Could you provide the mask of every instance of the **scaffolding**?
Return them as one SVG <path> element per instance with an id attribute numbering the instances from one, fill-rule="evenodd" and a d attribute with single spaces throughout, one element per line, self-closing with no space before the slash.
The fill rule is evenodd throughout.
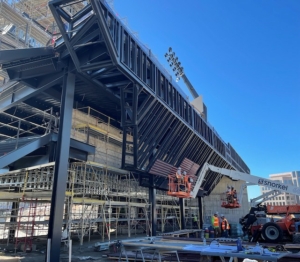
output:
<path id="1" fill-rule="evenodd" d="M 68 241 L 72 238 L 78 238 L 82 246 L 84 240 L 90 241 L 91 237 L 96 235 L 101 239 L 110 241 L 112 234 L 116 237 L 125 234 L 129 236 L 143 233 L 151 236 L 151 203 L 149 203 L 149 195 L 148 188 L 140 186 L 135 174 L 121 169 L 122 131 L 119 122 L 89 107 L 73 110 L 72 130 L 70 136 L 75 139 L 94 146 L 96 150 L 95 154 L 89 156 L 87 162 L 71 162 L 69 166 L 63 223 L 62 227 L 66 230 Z M 0 200 L 3 204 L 0 222 L 3 232 L 0 237 L 10 243 L 15 243 L 15 248 L 25 251 L 32 248 L 33 239 L 46 235 L 48 231 L 49 216 L 54 174 L 54 162 L 46 164 L 9 172 L 0 176 Z M 180 229 L 181 219 L 178 199 L 167 195 L 165 191 L 157 191 L 156 197 L 157 227 L 158 231 L 166 232 Z M 46 131 L 46 123 L 50 121 L 54 111 L 50 109 L 43 111 L 33 111 L 33 115 L 43 119 L 44 125 L 33 125 L 32 128 L 42 128 Z M 188 218 L 192 208 L 198 207 L 193 203 L 194 207 L 188 206 L 185 211 Z M 13 121 L 28 121 L 25 119 L 13 119 Z M 132 139 L 132 135 L 128 133 L 128 140 Z"/>

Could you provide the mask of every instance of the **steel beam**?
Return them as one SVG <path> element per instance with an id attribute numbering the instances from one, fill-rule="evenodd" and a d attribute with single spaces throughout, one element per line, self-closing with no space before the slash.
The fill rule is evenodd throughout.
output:
<path id="1" fill-rule="evenodd" d="M 95 16 L 91 16 L 79 30 L 70 40 L 71 45 L 73 46 L 87 33 L 90 28 L 96 21 L 96 20 Z M 99 35 L 99 34 L 100 33 L 96 34 Z"/>
<path id="2" fill-rule="evenodd" d="M 21 49 L 5 50 L 1 50 L 0 53 L 0 64 L 3 64 L 8 63 L 12 61 L 28 59 L 28 58 L 35 57 L 45 56 L 52 55 L 54 54 L 54 50 L 53 47 L 43 47 L 39 48 L 35 48 Z"/>
<path id="3" fill-rule="evenodd" d="M 55 5 L 58 4 L 54 2 L 56 1 L 50 1 L 49 4 L 50 9 L 55 20 L 59 29 L 65 44 L 69 52 L 73 62 L 78 72 L 80 72 L 80 63 L 76 54 L 74 50 L 72 45 L 70 44 L 70 40 L 68 35 L 66 32 L 64 23 L 58 11 L 61 8 Z"/>
<path id="4" fill-rule="evenodd" d="M 71 138 L 70 143 L 70 147 L 90 154 L 95 154 L 95 147 L 91 145 L 85 143 Z M 52 135 L 52 141 L 56 142 L 57 140 L 58 142 L 58 135 L 54 133 Z"/>
<path id="5" fill-rule="evenodd" d="M 200 225 L 201 230 L 203 227 L 203 210 L 202 197 L 198 197 L 198 214 Z"/>
<path id="6" fill-rule="evenodd" d="M 47 144 L 51 141 L 51 134 L 48 134 L 41 137 L 34 140 L 35 141 L 30 142 L 11 152 L 5 155 L 0 158 L 0 168 L 1 168 L 5 167 L 14 162 L 25 156 L 30 153 L 39 148 Z"/>
<path id="7" fill-rule="evenodd" d="M 48 236 L 50 241 L 50 251 L 46 253 L 51 255 L 45 259 L 46 261 L 55 262 L 60 261 L 60 252 L 62 228 L 64 204 L 65 197 L 66 183 L 68 176 L 68 163 L 69 159 L 70 137 L 72 119 L 72 115 L 75 87 L 75 74 L 69 72 L 64 78 L 62 90 L 61 107 L 60 115 L 61 117 L 57 144 L 53 186 L 53 191 L 51 201 L 51 206 L 49 223 Z"/>
<path id="8" fill-rule="evenodd" d="M 0 112 L 2 112 L 34 96 L 57 84 L 62 81 L 63 75 L 61 74 L 60 73 L 58 77 L 56 73 L 55 75 L 51 76 L 53 80 L 51 80 L 48 78 L 41 82 L 41 83 L 37 89 L 32 88 L 27 86 L 23 86 L 15 91 L 13 91 L 2 99 L 0 101 Z"/>
<path id="9" fill-rule="evenodd" d="M 102 11 L 101 4 L 99 0 L 91 0 L 91 4 L 96 16 L 98 20 L 98 24 L 107 45 L 108 50 L 114 64 L 117 64 L 118 62 L 118 54 L 117 49 L 113 41 L 106 22 Z"/>
<path id="10" fill-rule="evenodd" d="M 149 190 L 149 202 L 151 205 L 151 230 L 152 236 L 156 236 L 157 226 L 157 219 L 156 202 L 156 190 L 154 187 L 153 175 L 151 174 L 149 174 L 150 185 Z"/>
<path id="11" fill-rule="evenodd" d="M 180 198 L 179 201 L 180 210 L 180 214 L 181 230 L 182 230 L 186 229 L 185 220 L 185 207 L 184 198 Z"/>

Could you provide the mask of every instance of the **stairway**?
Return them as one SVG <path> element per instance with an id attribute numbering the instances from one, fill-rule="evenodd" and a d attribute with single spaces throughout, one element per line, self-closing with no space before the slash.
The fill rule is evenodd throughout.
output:
<path id="1" fill-rule="evenodd" d="M 17 141 L 16 139 L 12 139 L 10 140 L 0 141 L 0 158 L 3 156 L 16 149 L 16 145 Z M 19 138 L 18 142 L 18 146 L 17 147 L 19 148 L 26 144 L 30 142 L 34 139 L 35 139 L 39 138 L 35 136 L 33 136 L 29 137 Z"/>
<path id="2" fill-rule="evenodd" d="M 47 144 L 51 141 L 51 137 L 53 135 L 50 133 L 42 136 L 35 136 L 23 138 L 19 138 L 18 143 L 18 147 L 16 150 L 16 140 L 10 140 L 0 141 L 0 169 L 5 167 L 23 157 L 29 154 L 39 148 Z"/>

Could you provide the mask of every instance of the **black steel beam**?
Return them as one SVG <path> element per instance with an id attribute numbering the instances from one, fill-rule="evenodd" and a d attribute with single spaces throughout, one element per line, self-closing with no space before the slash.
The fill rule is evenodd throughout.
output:
<path id="1" fill-rule="evenodd" d="M 92 11 L 92 7 L 91 4 L 88 4 L 88 5 L 79 11 L 72 17 L 72 21 L 75 23 L 86 15 L 91 11 Z"/>
<path id="2" fill-rule="evenodd" d="M 71 18 L 63 9 L 59 8 L 57 8 L 57 12 L 62 18 L 63 16 L 63 19 L 67 21 L 69 24 L 71 22 Z"/>
<path id="3" fill-rule="evenodd" d="M 184 200 L 183 198 L 179 198 L 180 214 L 181 230 L 182 230 L 186 229 L 185 220 L 185 205 Z"/>
<path id="4" fill-rule="evenodd" d="M 69 37 L 67 33 L 66 34 L 65 26 L 59 13 L 58 12 L 58 11 L 60 7 L 57 7 L 55 3 L 53 1 L 48 3 L 53 16 L 56 22 L 61 34 L 65 44 L 69 52 L 73 62 L 78 72 L 80 72 L 80 64 L 77 56 L 69 40 Z"/>
<path id="5" fill-rule="evenodd" d="M 176 140 L 177 132 L 179 132 L 182 128 L 182 124 L 178 121 L 177 120 L 174 124 L 174 126 L 170 129 L 169 134 L 165 139 L 161 145 L 161 149 L 159 150 L 157 156 L 156 154 L 156 159 L 164 159 L 164 155 L 166 155 L 177 141 Z M 149 170 L 152 166 L 154 164 L 155 158 L 149 163 L 147 170 Z M 165 160 L 167 162 L 168 162 L 166 158 Z"/>
<path id="6" fill-rule="evenodd" d="M 43 47 L 39 48 L 35 48 L 21 49 L 5 50 L 1 50 L 0 53 L 0 64 L 2 64 L 9 63 L 13 61 L 20 60 L 37 57 L 52 55 L 54 54 L 54 50 L 53 47 Z"/>
<path id="7" fill-rule="evenodd" d="M 95 16 L 90 16 L 86 22 L 85 20 L 85 24 L 83 24 L 81 28 L 78 31 L 70 40 L 71 45 L 74 46 L 87 32 L 90 28 L 96 21 L 96 20 Z M 99 36 L 99 31 L 98 34 Z"/>
<path id="8" fill-rule="evenodd" d="M 94 31 L 84 36 L 79 40 L 78 41 L 76 46 L 73 46 L 74 50 L 78 51 L 77 50 L 84 46 L 84 44 L 89 42 L 93 39 L 97 37 L 99 37 L 99 32 L 98 30 L 94 30 Z M 70 55 L 69 50 L 67 49 L 65 49 L 61 51 L 61 57 L 62 59 L 69 55 Z"/>
<path id="9" fill-rule="evenodd" d="M 81 66 L 81 69 L 85 71 L 92 70 L 98 70 L 104 68 L 111 67 L 113 65 L 111 61 L 112 60 L 106 60 L 108 61 L 104 61 L 93 63 L 91 63 L 84 65 Z"/>
<path id="10" fill-rule="evenodd" d="M 105 85 L 99 81 L 94 79 L 91 79 L 90 76 L 85 73 L 80 73 L 76 75 L 79 76 L 77 77 L 84 81 L 88 84 L 98 89 L 99 92 L 102 92 L 106 94 L 112 102 L 116 103 L 117 105 L 120 104 L 120 99 L 115 96 L 115 95 L 111 90 L 107 89 Z"/>
<path id="11" fill-rule="evenodd" d="M 13 151 L 8 153 L 0 158 L 0 169 L 3 168 L 16 161 L 30 153 L 39 148 L 47 144 L 51 141 L 51 134 L 47 134 L 47 135 L 42 136 L 39 138 L 35 139 L 31 142 L 28 143 Z"/>
<path id="12" fill-rule="evenodd" d="M 198 197 L 198 214 L 200 225 L 201 230 L 203 227 L 203 210 L 202 197 Z"/>
<path id="13" fill-rule="evenodd" d="M 151 205 L 151 230 L 152 236 L 156 236 L 157 226 L 157 218 L 156 201 L 156 189 L 154 188 L 153 181 L 153 175 L 149 174 L 149 180 L 150 184 L 149 191 L 149 202 Z"/>
<path id="14" fill-rule="evenodd" d="M 21 102 L 26 100 L 32 97 L 61 82 L 63 78 L 63 76 L 60 72 L 60 74 L 56 74 L 51 76 L 52 79 L 46 78 L 42 81 L 41 82 L 37 89 L 36 89 L 26 86 L 23 87 L 18 89 L 14 92 L 14 91 L 9 94 L 1 99 L 0 102 L 0 112 L 2 112 L 14 106 L 15 106 Z"/>
<path id="15" fill-rule="evenodd" d="M 95 147 L 90 145 L 77 140 L 71 138 L 70 143 L 70 147 L 90 154 L 95 154 Z M 52 141 L 58 141 L 58 134 L 53 133 L 52 136 Z"/>
<path id="16" fill-rule="evenodd" d="M 107 43 L 107 47 L 110 55 L 115 65 L 118 61 L 117 56 L 118 58 L 118 53 L 115 45 L 113 41 L 106 22 L 102 11 L 101 4 L 99 0 L 91 0 L 91 4 L 96 16 L 98 20 L 98 24 L 106 43 Z"/>
<path id="17" fill-rule="evenodd" d="M 60 117 L 60 126 L 58 135 L 58 139 L 56 151 L 56 157 L 54 173 L 53 190 L 51 202 L 50 218 L 49 221 L 48 238 L 51 242 L 50 247 L 50 259 L 45 261 L 55 262 L 60 261 L 60 252 L 62 228 L 64 204 L 65 200 L 66 183 L 68 176 L 68 164 L 69 158 L 70 136 L 72 121 L 72 115 L 75 87 L 75 74 L 69 72 L 64 78 L 62 92 Z"/>

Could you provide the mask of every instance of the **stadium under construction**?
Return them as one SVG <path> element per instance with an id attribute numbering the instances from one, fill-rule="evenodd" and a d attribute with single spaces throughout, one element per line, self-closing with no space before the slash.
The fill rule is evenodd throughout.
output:
<path id="1" fill-rule="evenodd" d="M 195 199 L 182 199 L 168 195 L 168 175 L 175 173 L 178 166 L 196 178 L 199 171 L 206 162 L 216 166 L 250 173 L 249 168 L 230 144 L 225 143 L 208 121 L 206 105 L 192 103 L 180 88 L 173 77 L 160 63 L 152 53 L 115 14 L 110 4 L 101 0 L 80 1 L 60 0 L 47 1 L 43 0 L 0 0 L 1 53 L 0 92 L 0 237 L 5 242 L 31 249 L 37 236 L 51 239 L 50 246 L 51 261 L 59 261 L 59 253 L 63 231 L 67 233 L 67 239 L 78 238 L 81 244 L 93 235 L 99 235 L 100 240 L 109 240 L 111 236 L 126 235 L 130 236 L 139 233 L 155 236 L 159 233 L 195 227 L 191 216 L 198 216 L 197 227 L 202 228 L 208 223 L 216 208 L 234 222 L 248 211 L 247 189 L 241 210 L 220 210 L 220 195 L 229 182 L 239 189 L 243 181 L 231 181 L 219 174 L 208 172 Z"/>

